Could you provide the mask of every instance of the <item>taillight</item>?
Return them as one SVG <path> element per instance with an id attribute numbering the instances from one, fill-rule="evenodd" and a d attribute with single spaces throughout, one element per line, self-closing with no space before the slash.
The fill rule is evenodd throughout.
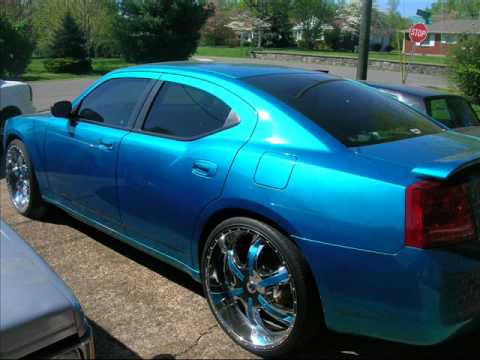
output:
<path id="1" fill-rule="evenodd" d="M 467 241 L 474 239 L 476 234 L 476 228 L 469 196 L 469 187 L 467 183 L 459 184 L 446 184 L 430 181 L 422 181 L 412 185 L 407 189 L 406 210 L 406 245 L 419 248 L 427 248 L 445 246 Z"/>

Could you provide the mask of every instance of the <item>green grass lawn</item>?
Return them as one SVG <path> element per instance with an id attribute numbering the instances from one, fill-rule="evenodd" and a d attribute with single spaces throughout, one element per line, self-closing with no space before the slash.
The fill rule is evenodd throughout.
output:
<path id="1" fill-rule="evenodd" d="M 44 63 L 44 59 L 34 58 L 31 62 L 26 71 L 20 79 L 24 81 L 53 80 L 77 78 L 88 76 L 99 76 L 115 69 L 131 65 L 123 60 L 116 58 L 97 58 L 92 61 L 93 72 L 89 74 L 77 75 L 79 74 L 59 73 L 50 73 L 45 70 Z"/>
<path id="2" fill-rule="evenodd" d="M 255 49 L 246 47 L 242 48 L 238 47 L 234 48 L 226 47 L 199 47 L 197 51 L 196 55 L 200 56 L 233 57 L 244 58 L 249 57 L 249 52 Z M 351 52 L 327 51 L 314 51 L 294 48 L 288 49 L 273 49 L 263 49 L 266 51 L 273 51 L 281 53 L 301 55 L 306 55 L 337 56 L 355 58 L 359 55 Z M 414 56 L 408 56 L 407 58 L 409 62 L 417 63 L 441 65 L 446 65 L 447 57 L 439 56 L 425 56 L 418 55 Z M 400 52 L 370 52 L 369 55 L 370 59 L 379 60 L 400 61 Z"/>
<path id="3" fill-rule="evenodd" d="M 252 48 L 246 47 L 221 47 L 199 46 L 195 55 L 198 56 L 203 56 L 224 57 L 247 58 L 252 50 Z"/>

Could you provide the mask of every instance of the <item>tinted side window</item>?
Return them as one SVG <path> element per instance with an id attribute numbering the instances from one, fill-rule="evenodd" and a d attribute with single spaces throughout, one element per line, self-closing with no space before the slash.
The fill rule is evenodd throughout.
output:
<path id="1" fill-rule="evenodd" d="M 121 127 L 126 127 L 130 125 L 129 121 L 138 102 L 144 98 L 144 93 L 151 79 L 135 78 L 123 78 L 121 79 L 112 79 L 100 85 L 89 94 L 82 102 L 78 112 L 79 118 L 102 123 L 106 125 Z"/>
<path id="2" fill-rule="evenodd" d="M 197 137 L 224 128 L 234 125 L 239 122 L 239 118 L 230 107 L 216 97 L 196 88 L 171 82 L 165 82 L 156 97 L 153 103 L 144 125 L 144 130 L 174 137 L 185 138 L 190 138 Z"/>
<path id="3" fill-rule="evenodd" d="M 360 146 L 392 141 L 440 132 L 442 129 L 429 119 L 397 101 L 367 86 L 350 81 L 321 77 L 317 75 L 297 75 L 278 75 L 253 77 L 243 80 L 250 84 L 271 94 L 306 116 L 347 146 Z"/>
<path id="4" fill-rule="evenodd" d="M 473 126 L 479 126 L 479 121 L 475 113 L 472 108 L 466 100 L 460 97 L 453 97 L 449 96 L 444 98 L 434 98 L 428 100 L 429 109 L 432 117 L 440 121 L 450 128 Z"/>

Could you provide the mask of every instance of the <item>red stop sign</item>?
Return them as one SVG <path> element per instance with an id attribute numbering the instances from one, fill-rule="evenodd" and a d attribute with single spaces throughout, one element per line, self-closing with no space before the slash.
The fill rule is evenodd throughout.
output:
<path id="1" fill-rule="evenodd" d="M 426 25 L 422 23 L 419 23 L 412 26 L 409 31 L 409 35 L 411 40 L 418 43 L 425 41 L 428 35 L 428 29 Z"/>

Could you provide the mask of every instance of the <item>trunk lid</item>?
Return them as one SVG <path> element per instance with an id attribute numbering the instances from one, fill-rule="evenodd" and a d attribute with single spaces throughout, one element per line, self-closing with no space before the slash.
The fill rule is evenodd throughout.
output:
<path id="1" fill-rule="evenodd" d="M 412 174 L 419 177 L 435 178 L 441 180 L 446 180 L 450 178 L 455 174 L 464 169 L 480 163 L 480 139 L 473 137 L 464 135 L 450 131 L 446 131 L 438 134 L 416 137 L 403 140 L 355 148 L 358 154 L 372 159 L 376 159 L 386 161 L 409 169 Z"/>

